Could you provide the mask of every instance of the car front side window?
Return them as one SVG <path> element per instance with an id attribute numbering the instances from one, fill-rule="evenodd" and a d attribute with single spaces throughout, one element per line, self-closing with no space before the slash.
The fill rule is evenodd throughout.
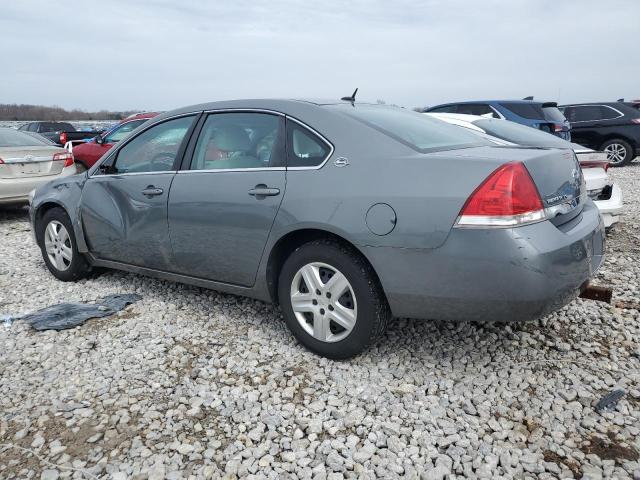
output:
<path id="1" fill-rule="evenodd" d="M 174 119 L 155 125 L 134 138 L 121 148 L 117 153 L 116 159 L 110 173 L 139 173 L 169 171 L 174 169 L 174 165 L 181 145 L 194 120 L 195 116 L 188 116 Z"/>
<path id="2" fill-rule="evenodd" d="M 190 170 L 201 170 L 251 169 L 277 167 L 283 166 L 283 157 L 281 145 L 282 117 L 273 114 L 253 112 L 210 113 L 203 126 L 194 151 Z"/>

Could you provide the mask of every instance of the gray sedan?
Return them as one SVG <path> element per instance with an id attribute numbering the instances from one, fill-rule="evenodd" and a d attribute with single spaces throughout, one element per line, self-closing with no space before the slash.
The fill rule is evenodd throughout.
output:
<path id="1" fill-rule="evenodd" d="M 420 114 L 393 107 L 346 102 L 316 102 L 285 100 L 253 100 L 201 104 L 162 114 L 137 129 L 86 173 L 57 181 L 37 190 L 31 205 L 31 222 L 47 268 L 61 281 L 83 279 L 93 267 L 106 267 L 144 274 L 278 303 L 294 336 L 309 349 L 330 358 L 347 358 L 356 355 L 380 337 L 391 317 L 491 321 L 521 321 L 539 318 L 571 301 L 595 273 L 603 259 L 604 229 L 597 210 L 586 194 L 582 174 L 573 153 L 556 149 L 498 147 L 465 130 Z"/>

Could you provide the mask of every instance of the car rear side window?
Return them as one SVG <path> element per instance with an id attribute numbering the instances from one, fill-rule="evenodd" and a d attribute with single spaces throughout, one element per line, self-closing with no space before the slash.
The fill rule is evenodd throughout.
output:
<path id="1" fill-rule="evenodd" d="M 287 167 L 315 167 L 321 165 L 331 153 L 331 146 L 320 137 L 301 125 L 292 120 L 287 120 Z"/>
<path id="2" fill-rule="evenodd" d="M 565 115 L 570 122 L 596 121 L 602 119 L 602 114 L 600 106 L 596 105 L 587 105 L 583 106 L 565 107 Z"/>
<path id="3" fill-rule="evenodd" d="M 428 112 L 435 113 L 457 113 L 458 105 L 446 105 L 444 106 L 427 109 Z"/>
<path id="4" fill-rule="evenodd" d="M 355 106 L 341 104 L 330 106 L 342 111 L 347 115 L 407 146 L 422 153 L 436 151 L 487 145 L 491 145 L 491 143 L 468 131 L 457 126 L 451 125 L 424 114 L 406 110 L 398 107 L 376 105 L 356 104 Z"/>
<path id="5" fill-rule="evenodd" d="M 485 116 L 489 115 L 494 118 L 500 118 L 488 104 L 459 104 L 456 113 L 461 114 L 465 114 L 481 116 Z"/>
<path id="6" fill-rule="evenodd" d="M 253 112 L 234 112 L 232 113 L 213 113 L 208 116 L 203 126 L 196 145 L 190 169 L 195 170 L 213 170 L 266 168 L 283 166 L 283 157 L 281 143 L 282 117 L 273 114 Z"/>
<path id="7" fill-rule="evenodd" d="M 512 102 L 514 103 L 508 102 L 510 103 L 502 103 L 501 105 L 517 115 L 527 119 L 538 120 L 546 120 L 541 104 L 533 103 L 526 103 L 524 102 L 520 103 Z"/>
<path id="8" fill-rule="evenodd" d="M 137 173 L 173 170 L 178 151 L 194 119 L 194 115 L 174 119 L 155 125 L 137 136 L 127 143 L 118 151 L 114 166 L 113 173 Z"/>

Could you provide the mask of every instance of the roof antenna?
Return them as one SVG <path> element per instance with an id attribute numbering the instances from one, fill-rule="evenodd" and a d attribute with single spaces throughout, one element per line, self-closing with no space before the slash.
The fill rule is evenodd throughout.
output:
<path id="1" fill-rule="evenodd" d="M 341 100 L 344 101 L 348 101 L 352 103 L 352 105 L 355 101 L 358 88 L 356 88 L 351 96 L 342 97 Z"/>
<path id="2" fill-rule="evenodd" d="M 528 100 L 530 101 L 534 99 L 534 96 L 528 96 L 522 99 L 524 100 Z"/>

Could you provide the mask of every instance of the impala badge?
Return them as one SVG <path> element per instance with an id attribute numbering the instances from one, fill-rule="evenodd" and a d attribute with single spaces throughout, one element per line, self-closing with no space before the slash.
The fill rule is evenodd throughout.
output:
<path id="1" fill-rule="evenodd" d="M 342 167 L 350 165 L 349 164 L 349 162 L 347 158 L 343 157 L 339 157 L 334 161 L 334 165 L 338 167 Z"/>

